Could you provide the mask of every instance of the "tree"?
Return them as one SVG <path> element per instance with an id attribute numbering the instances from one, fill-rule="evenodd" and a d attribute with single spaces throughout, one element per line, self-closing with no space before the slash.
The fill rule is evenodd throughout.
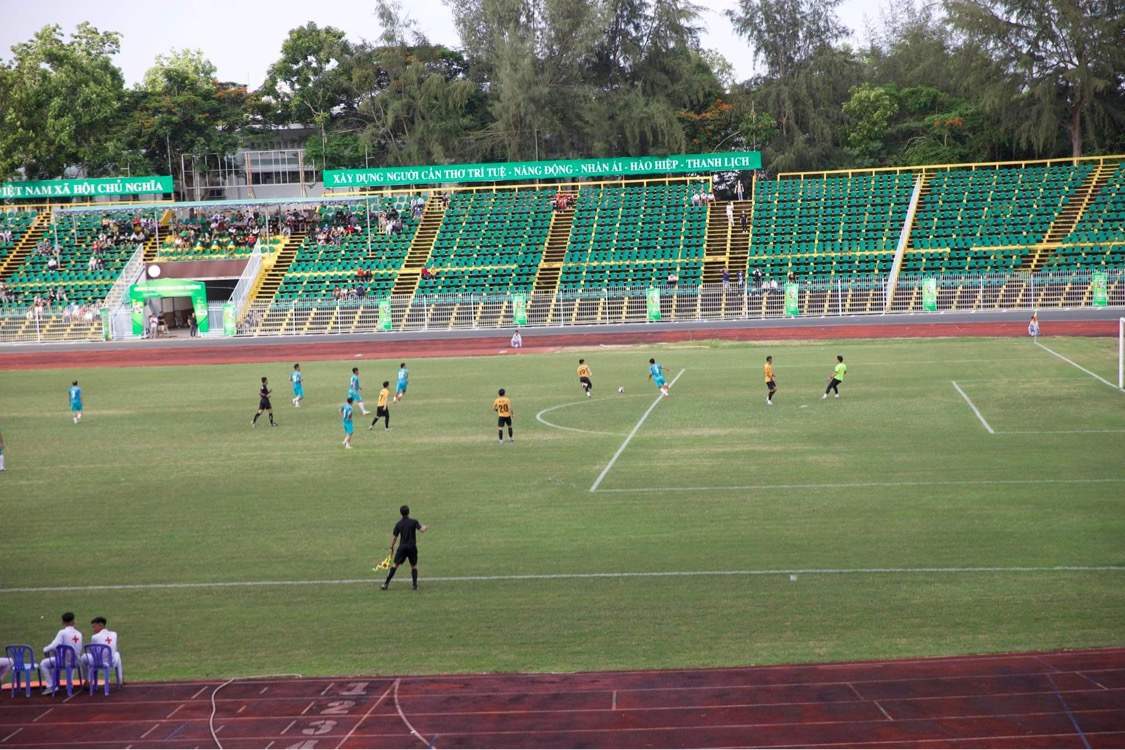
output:
<path id="1" fill-rule="evenodd" d="M 841 107 L 852 87 L 860 83 L 861 69 L 856 55 L 849 49 L 833 46 L 846 33 L 834 14 L 840 0 L 740 0 L 739 9 L 726 12 L 738 33 L 750 41 L 754 56 L 765 66 L 765 72 L 749 82 L 755 109 L 772 116 L 778 127 L 778 137 L 763 146 L 764 161 L 775 171 L 826 168 L 839 160 L 839 135 L 843 118 Z"/>
<path id="2" fill-rule="evenodd" d="M 1071 157 L 1081 157 L 1085 145 L 1103 142 L 1125 123 L 1121 92 L 1125 84 L 1125 9 L 1122 0 L 945 0 L 951 23 L 963 34 L 966 46 L 977 48 L 995 62 L 994 66 L 978 71 L 973 81 L 981 92 L 980 101 L 988 111 L 999 113 L 1020 142 L 1046 155 L 1056 153 L 1059 132 L 1067 133 Z"/>
<path id="3" fill-rule="evenodd" d="M 897 97 L 891 87 L 875 87 L 865 83 L 853 90 L 850 98 L 843 106 L 843 111 L 847 119 L 845 141 L 849 154 L 853 157 L 853 165 L 861 167 L 873 167 L 882 166 L 885 154 L 888 125 L 899 108 Z"/>
<path id="4" fill-rule="evenodd" d="M 301 123 L 315 126 L 319 133 L 322 170 L 326 165 L 322 158 L 328 151 L 327 145 L 328 135 L 338 121 L 356 110 L 356 93 L 353 84 L 355 49 L 342 30 L 332 27 L 321 28 L 311 21 L 305 25 L 291 30 L 282 45 L 280 60 L 270 66 L 262 93 L 277 105 L 276 119 L 279 124 Z"/>
<path id="5" fill-rule="evenodd" d="M 129 114 L 125 124 L 127 138 L 151 163 L 176 175 L 176 168 L 185 156 L 192 166 L 181 175 L 182 180 L 191 177 L 191 185 L 180 184 L 180 190 L 194 189 L 194 199 L 202 198 L 202 189 L 213 182 L 213 171 L 220 162 L 233 167 L 232 160 L 249 128 L 252 102 L 244 85 L 215 81 L 215 68 L 198 50 L 174 50 L 167 55 L 160 55 L 145 75 L 141 85 L 129 93 L 127 105 Z"/>
<path id="6" fill-rule="evenodd" d="M 378 43 L 357 46 L 354 83 L 358 101 L 355 114 L 344 126 L 359 133 L 363 148 L 380 164 L 422 164 L 472 160 L 472 132 L 481 126 L 480 117 L 484 104 L 480 89 L 468 76 L 468 66 L 462 53 L 429 42 L 403 14 L 400 4 L 389 0 L 377 0 L 376 15 L 383 30 Z"/>
<path id="7" fill-rule="evenodd" d="M 124 97 L 123 75 L 110 59 L 120 50 L 120 35 L 114 32 L 101 32 L 88 23 L 80 23 L 68 40 L 64 40 L 59 25 L 48 25 L 39 30 L 31 40 L 13 46 L 13 57 L 0 76 L 5 105 L 0 120 L 0 169 L 6 177 L 21 169 L 27 179 L 59 178 L 70 168 L 85 173 L 99 174 L 106 140 L 114 137 L 113 129 L 106 126 L 115 122 Z"/>

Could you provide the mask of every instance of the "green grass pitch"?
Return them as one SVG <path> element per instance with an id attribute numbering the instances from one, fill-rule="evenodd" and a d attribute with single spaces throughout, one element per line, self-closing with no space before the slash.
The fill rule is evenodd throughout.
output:
<path id="1" fill-rule="evenodd" d="M 0 489 L 4 550 L 0 576 L 0 641 L 44 646 L 54 635 L 61 611 L 73 609 L 88 636 L 90 618 L 103 614 L 120 634 L 127 680 L 288 674 L 329 675 L 695 667 L 889 658 L 1122 645 L 1125 634 L 1125 395 L 1060 358 L 1115 382 L 1116 342 L 1111 339 L 1047 339 L 1045 349 L 1028 340 L 965 339 L 611 347 L 514 356 L 412 360 L 409 397 L 393 407 L 389 434 L 358 416 L 354 450 L 344 450 L 339 415 L 351 366 L 358 364 L 370 410 L 383 380 L 394 380 L 398 361 L 304 362 L 306 400 L 299 410 L 290 405 L 289 362 L 258 365 L 0 372 L 0 422 L 8 449 Z M 407 568 L 382 593 L 371 567 L 384 557 L 403 502 L 430 528 L 420 539 L 421 590 L 412 592 Z M 491 404 L 501 386 L 514 400 L 516 443 L 499 446 Z M 250 427 L 262 374 L 270 377 L 279 428 Z M 839 352 L 850 368 L 839 399 L 819 399 Z M 674 388 L 662 401 L 646 378 L 649 356 L 663 363 Z M 75 377 L 84 389 L 87 415 L 79 426 L 70 420 L 66 392 Z M 761 367 L 772 353 L 779 387 L 774 406 L 766 406 Z M 593 367 L 594 398 L 584 399 L 574 371 L 581 356 Z"/>

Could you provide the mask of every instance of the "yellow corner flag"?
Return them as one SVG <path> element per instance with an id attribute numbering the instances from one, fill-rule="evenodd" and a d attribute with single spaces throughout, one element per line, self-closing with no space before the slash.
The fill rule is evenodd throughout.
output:
<path id="1" fill-rule="evenodd" d="M 386 558 L 372 569 L 374 571 L 386 570 L 390 568 L 392 561 L 392 556 L 388 555 Z"/>

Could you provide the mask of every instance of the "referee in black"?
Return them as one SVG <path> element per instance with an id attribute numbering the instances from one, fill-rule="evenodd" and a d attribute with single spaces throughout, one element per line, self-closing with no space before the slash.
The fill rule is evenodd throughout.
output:
<path id="1" fill-rule="evenodd" d="M 272 428 L 277 426 L 274 420 L 270 398 L 272 391 L 269 387 L 267 377 L 261 376 L 261 385 L 259 391 L 259 406 L 257 411 L 252 420 L 252 427 L 256 427 L 256 423 L 263 412 L 268 412 L 268 416 Z"/>
<path id="2" fill-rule="evenodd" d="M 425 532 L 428 528 L 415 519 L 411 518 L 409 506 L 404 504 L 399 508 L 402 517 L 394 527 L 390 550 L 394 557 L 393 563 L 384 582 L 381 586 L 381 590 L 387 590 L 390 582 L 394 576 L 399 565 L 409 558 L 411 566 L 411 573 L 414 591 L 418 588 L 418 573 L 417 568 L 418 554 L 416 540 L 416 532 Z M 399 542 L 399 547 L 396 553 L 395 544 Z"/>

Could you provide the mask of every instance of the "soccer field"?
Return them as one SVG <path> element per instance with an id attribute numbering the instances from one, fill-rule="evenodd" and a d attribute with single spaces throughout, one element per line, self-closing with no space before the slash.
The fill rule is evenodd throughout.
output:
<path id="1" fill-rule="evenodd" d="M 328 675 L 698 667 L 1095 647 L 1125 644 L 1125 395 L 1116 389 L 1116 340 L 1051 338 L 1040 345 L 1024 338 L 747 344 L 726 342 L 578 349 L 553 354 L 413 360 L 406 402 L 392 406 L 389 434 L 356 414 L 355 450 L 344 450 L 339 415 L 351 367 L 359 366 L 367 407 L 373 409 L 382 380 L 394 381 L 399 361 L 302 362 L 306 400 L 295 410 L 287 378 L 293 364 L 0 372 L 0 415 L 8 469 L 0 478 L 5 554 L 0 576 L 0 640 L 43 647 L 54 636 L 60 612 L 71 608 L 88 637 L 90 618 L 102 614 L 119 633 L 127 680 L 279 674 Z M 403 569 L 385 593 L 371 567 L 384 557 L 403 502 L 430 530 L 420 537 L 420 591 Z M 501 386 L 513 401 L 516 443 L 498 445 L 492 402 Z M 261 375 L 269 376 L 278 428 L 251 427 Z M 849 366 L 839 399 L 820 400 L 838 353 Z M 673 395 L 663 400 L 646 378 L 649 356 L 664 364 Z M 83 388 L 87 413 L 79 426 L 69 418 L 66 390 L 75 378 Z M 580 356 L 593 368 L 594 398 L 585 399 L 574 372 Z M 779 392 L 767 407 L 761 365 L 772 354 Z"/>

